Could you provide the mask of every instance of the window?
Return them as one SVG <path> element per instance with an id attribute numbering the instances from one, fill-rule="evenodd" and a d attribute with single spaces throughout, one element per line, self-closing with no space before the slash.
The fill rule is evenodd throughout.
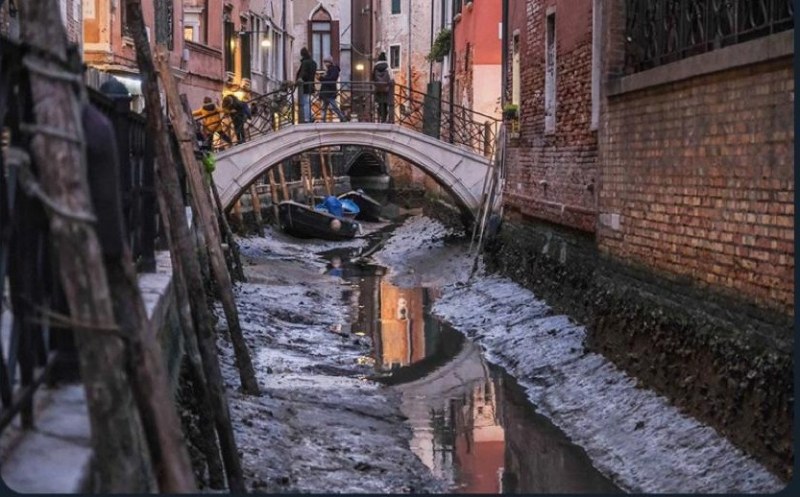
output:
<path id="1" fill-rule="evenodd" d="M 555 38 L 556 34 L 555 13 L 547 14 L 546 23 L 546 49 L 545 80 L 545 93 L 544 97 L 545 115 L 545 132 L 554 132 L 556 127 L 556 78 L 557 74 L 556 59 L 556 43 Z"/>
<path id="2" fill-rule="evenodd" d="M 398 69 L 400 66 L 400 45 L 391 45 L 390 48 L 390 67 L 393 69 Z"/>
<path id="3" fill-rule="evenodd" d="M 183 13 L 184 39 L 195 42 L 201 43 L 205 43 L 206 39 L 205 31 L 206 27 L 206 11 L 204 7 L 200 6 L 198 7 L 184 6 Z M 187 27 L 192 29 L 191 37 L 188 37 Z"/>
<path id="4" fill-rule="evenodd" d="M 231 73 L 235 71 L 234 62 L 236 43 L 234 36 L 234 23 L 226 20 L 223 24 L 225 44 L 223 48 L 224 52 L 224 60 L 225 70 Z"/>
<path id="5" fill-rule="evenodd" d="M 400 14 L 401 12 L 401 4 L 400 0 L 392 0 L 391 5 L 391 13 L 394 14 Z"/>
<path id="6" fill-rule="evenodd" d="M 132 37 L 131 25 L 132 19 L 133 4 L 126 2 L 124 7 L 121 10 L 121 20 L 122 32 L 123 36 Z"/>
<path id="7" fill-rule="evenodd" d="M 173 35 L 173 10 L 174 6 L 172 1 L 166 0 L 156 0 L 154 7 L 155 15 L 155 25 L 156 43 L 163 44 L 170 50 L 174 50 Z"/>
<path id="8" fill-rule="evenodd" d="M 331 54 L 331 22 L 312 22 L 312 57 L 317 64 L 318 68 L 322 68 L 323 58 L 327 55 Z"/>
<path id="9" fill-rule="evenodd" d="M 339 42 L 338 37 L 339 34 L 338 21 L 333 21 L 329 13 L 324 9 L 320 7 L 313 14 L 308 24 L 308 47 L 311 53 L 313 59 L 317 64 L 319 70 L 323 68 L 322 60 L 325 56 L 330 55 L 338 59 Z"/>
<path id="10" fill-rule="evenodd" d="M 190 25 L 191 26 L 185 26 L 184 29 L 184 39 L 190 41 L 195 41 L 195 27 Z"/>

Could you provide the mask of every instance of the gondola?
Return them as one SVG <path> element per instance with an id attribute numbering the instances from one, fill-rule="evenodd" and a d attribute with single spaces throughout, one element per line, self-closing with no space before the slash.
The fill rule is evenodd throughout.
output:
<path id="1" fill-rule="evenodd" d="M 340 240 L 353 239 L 359 230 L 358 222 L 341 217 L 337 217 L 328 213 L 294 201 L 283 201 L 278 204 L 280 225 L 282 230 L 291 235 L 301 238 L 317 238 L 329 240 Z"/>
<path id="2" fill-rule="evenodd" d="M 352 201 L 359 207 L 360 211 L 356 216 L 356 219 L 367 221 L 377 222 L 380 221 L 380 217 L 382 206 L 378 201 L 367 195 L 360 189 L 347 192 L 338 196 L 340 200 L 346 199 Z"/>

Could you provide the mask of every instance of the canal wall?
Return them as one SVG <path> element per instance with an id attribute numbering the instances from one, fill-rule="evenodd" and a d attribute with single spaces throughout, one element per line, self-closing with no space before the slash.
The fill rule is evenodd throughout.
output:
<path id="1" fill-rule="evenodd" d="M 499 273 L 530 289 L 557 311 L 565 313 L 587 326 L 586 348 L 604 355 L 647 387 L 655 390 L 698 419 L 714 427 L 736 445 L 755 457 L 773 472 L 788 480 L 792 473 L 792 427 L 793 405 L 792 318 L 694 285 L 690 281 L 598 254 L 593 235 L 508 214 L 497 236 L 485 243 L 485 261 L 490 271 Z"/>

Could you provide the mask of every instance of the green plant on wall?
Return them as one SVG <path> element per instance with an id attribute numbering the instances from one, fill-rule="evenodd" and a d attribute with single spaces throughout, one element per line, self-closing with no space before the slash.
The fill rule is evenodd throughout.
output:
<path id="1" fill-rule="evenodd" d="M 452 41 L 452 33 L 450 29 L 445 28 L 440 31 L 434 41 L 430 52 L 426 58 L 429 61 L 434 61 L 441 62 L 445 56 L 450 52 Z"/>
<path id="2" fill-rule="evenodd" d="M 517 104 L 507 103 L 503 108 L 503 117 L 508 120 L 513 120 L 518 119 L 519 108 Z"/>

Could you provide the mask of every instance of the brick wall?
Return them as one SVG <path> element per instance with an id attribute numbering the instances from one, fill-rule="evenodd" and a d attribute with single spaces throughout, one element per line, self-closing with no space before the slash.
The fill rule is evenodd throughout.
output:
<path id="1" fill-rule="evenodd" d="M 794 278 L 793 70 L 791 57 L 766 62 L 610 97 L 604 114 L 600 141 L 603 185 L 600 194 L 599 250 L 616 258 L 643 265 L 670 276 L 686 277 L 699 285 L 720 288 L 762 306 L 793 314 Z"/>
<path id="2" fill-rule="evenodd" d="M 565 0 L 526 0 L 526 19 L 519 16 L 509 16 L 509 62 L 511 58 L 511 35 L 515 29 L 520 29 L 521 57 L 521 76 L 520 137 L 510 142 L 507 152 L 507 177 L 505 201 L 511 209 L 527 215 L 590 232 L 594 231 L 596 212 L 597 137 L 591 126 L 591 81 L 592 47 L 591 25 L 592 21 L 591 2 L 573 2 Z M 556 23 L 556 132 L 545 133 L 545 42 L 547 8 L 555 7 Z M 505 77 L 505 91 L 507 98 L 511 93 L 511 63 Z"/>

